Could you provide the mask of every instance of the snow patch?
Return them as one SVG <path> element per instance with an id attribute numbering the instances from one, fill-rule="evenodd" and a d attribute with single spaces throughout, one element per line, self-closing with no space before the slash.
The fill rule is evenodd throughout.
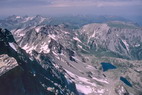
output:
<path id="1" fill-rule="evenodd" d="M 48 45 L 49 44 L 45 43 L 41 46 L 40 50 L 41 49 L 40 53 L 41 52 L 43 51 L 45 53 L 49 53 L 50 51 L 49 47 L 48 49 Z"/>
<path id="2" fill-rule="evenodd" d="M 86 68 L 92 70 L 96 69 L 92 66 L 90 65 L 89 65 L 88 64 Z"/>
<path id="3" fill-rule="evenodd" d="M 48 36 L 53 39 L 56 40 L 56 36 L 53 34 L 51 35 L 50 33 Z"/>
<path id="4" fill-rule="evenodd" d="M 41 23 L 45 20 L 47 19 L 42 17 L 39 23 Z"/>
<path id="5" fill-rule="evenodd" d="M 122 41 L 125 45 L 127 50 L 129 50 L 129 45 L 126 40 L 122 40 Z"/>
<path id="6" fill-rule="evenodd" d="M 53 51 L 53 53 L 56 57 L 57 56 L 59 55 L 57 53 Z"/>
<path id="7" fill-rule="evenodd" d="M 14 49 L 16 52 L 17 50 L 13 43 L 9 43 L 10 47 Z"/>
<path id="8" fill-rule="evenodd" d="M 76 75 L 71 72 L 65 69 L 65 71 L 72 77 L 76 77 L 74 76 Z"/>
<path id="9" fill-rule="evenodd" d="M 82 46 L 80 45 L 77 46 L 82 49 Z"/>
<path id="10" fill-rule="evenodd" d="M 62 32 L 66 34 L 71 34 L 69 32 L 63 31 L 61 29 Z"/>
<path id="11" fill-rule="evenodd" d="M 27 43 L 23 48 L 22 46 L 22 49 L 27 50 L 29 47 Z"/>
<path id="12" fill-rule="evenodd" d="M 25 33 L 23 33 L 24 28 L 21 29 L 13 30 L 12 31 L 14 34 L 15 35 L 19 37 L 21 37 L 25 35 Z"/>
<path id="13" fill-rule="evenodd" d="M 90 83 L 88 79 L 83 77 L 77 76 L 78 79 L 83 82 L 87 84 L 88 85 L 95 87 L 96 87 L 96 84 L 95 84 L 91 82 Z"/>
<path id="14" fill-rule="evenodd" d="M 40 32 L 41 26 L 37 27 L 36 26 L 35 30 L 38 34 L 39 30 Z"/>
<path id="15" fill-rule="evenodd" d="M 23 23 L 28 21 L 33 20 L 34 17 L 26 17 L 23 22 Z"/>
<path id="16" fill-rule="evenodd" d="M 72 82 L 73 81 L 66 76 L 68 75 L 65 75 L 66 81 L 67 79 L 68 84 L 71 84 Z"/>
<path id="17" fill-rule="evenodd" d="M 34 17 L 28 17 L 24 20 L 26 21 L 33 20 Z"/>
<path id="18" fill-rule="evenodd" d="M 33 44 L 29 46 L 27 43 L 27 44 L 22 47 L 22 49 L 26 50 L 27 53 L 31 53 L 32 52 L 32 50 L 38 50 L 39 53 L 43 52 L 43 53 L 49 53 L 50 52 L 50 50 L 48 46 L 49 46 L 49 43 L 51 42 L 51 40 L 48 40 L 48 42 L 41 42 L 40 44 L 37 45 L 34 45 Z M 39 46 L 40 48 L 38 48 Z M 39 50 L 38 50 L 39 49 Z"/>
<path id="19" fill-rule="evenodd" d="M 76 38 L 78 37 L 73 37 L 73 39 L 81 43 L 80 39 Z"/>
<path id="20" fill-rule="evenodd" d="M 108 84 L 110 83 L 106 80 L 100 79 L 94 77 L 91 79 L 93 79 L 97 81 L 102 82 Z"/>
<path id="21" fill-rule="evenodd" d="M 140 45 L 141 44 L 136 44 L 135 47 L 139 47 Z"/>
<path id="22" fill-rule="evenodd" d="M 92 88 L 91 87 L 80 84 L 76 84 L 76 87 L 78 91 L 83 93 L 84 94 L 88 94 L 92 93 Z"/>
<path id="23" fill-rule="evenodd" d="M 24 46 L 20 48 L 24 49 L 27 53 L 31 53 L 33 49 L 34 50 L 35 50 L 37 46 L 38 45 L 34 46 L 31 46 L 31 47 L 27 44 Z"/>
<path id="24" fill-rule="evenodd" d="M 57 64 L 53 64 L 55 68 L 59 69 L 59 66 Z"/>
<path id="25" fill-rule="evenodd" d="M 96 33 L 96 31 L 94 29 L 93 35 L 90 37 L 95 37 Z"/>
<path id="26" fill-rule="evenodd" d="M 100 89 L 96 91 L 100 94 L 102 94 L 106 91 L 104 89 Z"/>
<path id="27" fill-rule="evenodd" d="M 33 47 L 28 47 L 30 48 L 25 51 L 28 53 L 32 53 L 32 50 L 35 50 L 37 46 L 31 46 Z"/>
<path id="28" fill-rule="evenodd" d="M 87 85 L 94 87 L 96 87 L 96 84 L 88 81 L 90 80 L 88 79 L 87 78 L 76 75 L 69 71 L 65 69 L 65 70 L 69 75 L 75 79 L 78 79 L 75 81 L 81 82 Z"/>
<path id="29" fill-rule="evenodd" d="M 20 16 L 16 16 L 17 19 L 22 17 L 20 17 Z"/>

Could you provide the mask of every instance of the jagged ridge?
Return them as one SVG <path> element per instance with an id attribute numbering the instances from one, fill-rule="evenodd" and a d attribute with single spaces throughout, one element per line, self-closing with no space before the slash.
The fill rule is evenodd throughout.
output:
<path id="1" fill-rule="evenodd" d="M 18 67 L 15 67 L 14 70 L 11 66 L 11 70 L 4 74 L 0 76 L 0 85 L 0 93 L 3 95 L 53 95 L 57 94 L 58 95 L 63 95 L 67 94 L 71 95 L 77 95 L 78 93 L 75 88 L 75 87 L 74 83 L 72 83 L 68 84 L 67 79 L 64 77 L 63 72 L 60 67 L 60 71 L 54 67 L 54 66 L 48 58 L 42 63 L 38 62 L 34 57 L 32 57 L 25 52 L 25 51 L 18 47 L 18 46 L 13 37 L 9 31 L 5 29 L 1 29 L 0 34 L 0 44 L 1 48 L 0 53 L 2 55 L 8 55 L 9 57 L 13 57 L 17 62 L 18 63 Z M 9 63 L 12 64 L 14 63 Z M 2 83 L 3 81 L 3 85 Z"/>

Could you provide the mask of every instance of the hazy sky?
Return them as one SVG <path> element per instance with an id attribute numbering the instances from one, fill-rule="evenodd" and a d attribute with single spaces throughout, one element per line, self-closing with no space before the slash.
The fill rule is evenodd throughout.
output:
<path id="1" fill-rule="evenodd" d="M 142 0 L 0 0 L 0 16 L 4 16 L 16 14 L 14 15 L 34 15 L 38 14 L 45 15 L 64 15 L 71 14 L 75 15 L 80 14 L 87 14 L 104 15 L 125 15 L 129 16 L 134 15 L 142 16 Z"/>

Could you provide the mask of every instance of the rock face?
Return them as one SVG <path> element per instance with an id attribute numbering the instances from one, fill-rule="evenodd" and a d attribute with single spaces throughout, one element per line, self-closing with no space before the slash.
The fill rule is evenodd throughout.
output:
<path id="1" fill-rule="evenodd" d="M 0 55 L 0 64 L 1 62 L 0 67 L 0 74 L 2 75 L 8 71 L 14 68 L 18 65 L 15 59 L 11 57 L 10 58 L 7 54 L 4 54 Z"/>
<path id="2" fill-rule="evenodd" d="M 41 59 L 41 61 L 35 60 L 37 59 L 33 57 L 28 54 L 18 46 L 13 37 L 9 31 L 5 29 L 1 29 L 0 32 L 0 47 L 1 45 L 0 56 L 1 60 L 0 61 L 0 69 L 1 67 L 0 74 L 0 93 L 3 95 L 66 95 L 78 95 L 78 93 L 75 86 L 73 82 L 68 83 L 68 81 L 65 77 L 63 73 L 62 68 L 58 69 L 57 70 L 47 57 L 46 61 Z"/>
<path id="3" fill-rule="evenodd" d="M 82 41 L 86 44 L 89 45 L 89 50 L 93 53 L 95 53 L 101 56 L 104 55 L 116 57 L 128 59 L 132 59 L 132 60 L 136 59 L 137 60 L 141 60 L 142 58 L 142 50 L 141 52 L 142 47 L 141 42 L 142 44 L 142 36 L 141 38 L 142 32 L 142 28 L 140 28 L 132 24 L 128 24 L 123 22 L 110 22 L 112 23 L 104 24 L 89 24 L 82 27 L 79 31 L 79 36 Z"/>

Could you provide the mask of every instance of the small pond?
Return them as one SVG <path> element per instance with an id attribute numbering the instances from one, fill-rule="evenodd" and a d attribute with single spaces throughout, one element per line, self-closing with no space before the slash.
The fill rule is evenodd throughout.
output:
<path id="1" fill-rule="evenodd" d="M 126 78 L 122 77 L 120 77 L 120 80 L 127 85 L 131 87 L 132 87 L 132 85 Z"/>
<path id="2" fill-rule="evenodd" d="M 104 72 L 109 70 L 110 69 L 116 69 L 116 66 L 115 66 L 110 63 L 103 62 L 99 64 L 103 65 L 102 66 Z"/>

